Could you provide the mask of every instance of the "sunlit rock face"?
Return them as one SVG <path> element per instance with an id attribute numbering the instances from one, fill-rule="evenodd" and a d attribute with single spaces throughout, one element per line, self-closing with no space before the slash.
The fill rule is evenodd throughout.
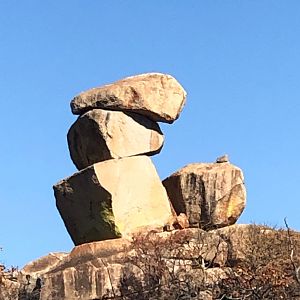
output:
<path id="1" fill-rule="evenodd" d="M 148 226 L 157 227 L 163 227 L 172 216 L 172 211 L 168 197 L 154 166 L 148 156 L 136 156 L 132 157 L 119 159 L 113 159 L 95 164 L 58 183 L 54 187 L 57 207 L 63 219 L 67 229 L 75 245 L 77 245 L 88 242 L 116 238 L 130 234 L 142 227 Z"/>
<path id="2" fill-rule="evenodd" d="M 176 79 L 168 74 L 154 73 L 147 73 L 126 78 L 107 85 L 91 89 L 80 94 L 71 101 L 71 108 L 73 113 L 81 115 L 87 111 L 95 108 L 99 108 L 113 110 L 131 111 L 146 116 L 154 121 L 170 123 L 174 122 L 178 117 L 185 103 L 186 97 L 186 92 Z"/>
<path id="3" fill-rule="evenodd" d="M 187 165 L 164 180 L 163 183 L 166 189 L 171 202 L 177 214 L 184 213 L 189 217 L 189 223 L 191 227 L 199 227 L 205 229 L 217 228 L 227 226 L 235 223 L 241 214 L 246 204 L 246 192 L 244 184 L 244 179 L 242 170 L 226 161 L 215 163 L 196 163 Z"/>
<path id="4" fill-rule="evenodd" d="M 70 154 L 73 162 L 79 170 L 83 169 L 95 163 L 114 158 L 119 158 L 133 156 L 142 154 L 153 155 L 159 153 L 163 145 L 164 138 L 158 124 L 144 116 L 132 113 L 125 113 L 118 111 L 111 111 L 99 109 L 94 109 L 79 117 L 71 127 L 67 136 Z"/>
<path id="5" fill-rule="evenodd" d="M 176 215 L 154 166 L 148 156 L 159 153 L 164 143 L 164 137 L 157 122 L 173 123 L 179 116 L 186 101 L 186 92 L 174 77 L 167 74 L 155 73 L 147 73 L 126 78 L 110 84 L 83 92 L 74 98 L 71 102 L 72 113 L 80 115 L 70 129 L 67 136 L 70 153 L 73 162 L 80 171 L 56 184 L 54 188 L 57 208 L 75 245 L 102 240 L 120 238 L 145 229 L 171 230 L 188 227 L 188 220 L 185 214 Z"/>

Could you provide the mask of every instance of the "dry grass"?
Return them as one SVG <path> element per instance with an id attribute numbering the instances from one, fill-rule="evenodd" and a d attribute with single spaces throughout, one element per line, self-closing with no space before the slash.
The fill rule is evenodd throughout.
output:
<path id="1" fill-rule="evenodd" d="M 234 299 L 238 300 L 287 299 L 300 299 L 300 285 L 294 267 L 300 266 L 299 241 L 291 230 L 275 229 L 265 226 L 252 225 L 246 237 L 242 235 L 243 241 L 247 246 L 243 251 L 243 260 L 234 259 L 229 255 L 225 265 L 220 268 L 224 270 L 221 277 L 217 271 L 214 282 L 207 278 L 207 270 L 221 270 L 213 263 L 216 257 L 222 249 L 216 244 L 217 253 L 209 261 L 204 258 L 203 250 L 206 246 L 206 242 L 200 233 L 196 245 L 191 242 L 191 237 L 182 231 L 165 239 L 155 234 L 151 233 L 134 237 L 132 247 L 128 252 L 128 258 L 120 284 L 118 294 L 108 294 L 104 299 L 140 300 L 147 299 L 210 299 Z"/>

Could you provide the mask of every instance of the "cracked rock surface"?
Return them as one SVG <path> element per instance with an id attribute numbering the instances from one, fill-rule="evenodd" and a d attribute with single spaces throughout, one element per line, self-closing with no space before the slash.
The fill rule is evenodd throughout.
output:
<path id="1" fill-rule="evenodd" d="M 244 178 L 241 169 L 229 163 L 195 163 L 187 165 L 164 180 L 163 183 L 166 189 L 171 202 L 177 214 L 184 213 L 188 216 L 191 227 L 199 227 L 203 229 L 210 229 L 224 227 L 235 223 L 241 214 L 246 204 L 246 190 L 244 184 Z"/>
<path id="2" fill-rule="evenodd" d="M 54 191 L 56 199 L 56 204 L 67 229 L 75 245 L 79 245 L 84 243 L 122 237 L 146 226 L 159 227 L 163 227 L 173 215 L 168 197 L 155 168 L 149 157 L 145 156 L 136 156 L 125 158 L 108 160 L 104 162 L 100 162 L 80 171 L 72 176 L 61 181 L 54 186 Z"/>
<path id="3" fill-rule="evenodd" d="M 98 108 L 113 110 L 130 111 L 146 116 L 154 121 L 172 123 L 177 119 L 185 103 L 186 97 L 186 92 L 176 79 L 170 75 L 158 73 L 148 73 L 129 77 L 110 84 L 95 88 L 82 92 L 71 101 L 71 107 L 73 114 L 81 115 L 91 109 Z"/>

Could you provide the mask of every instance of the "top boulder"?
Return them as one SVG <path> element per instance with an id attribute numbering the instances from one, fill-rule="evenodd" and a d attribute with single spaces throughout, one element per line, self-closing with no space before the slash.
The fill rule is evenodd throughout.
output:
<path id="1" fill-rule="evenodd" d="M 91 89 L 81 93 L 71 101 L 71 105 L 72 113 L 76 115 L 81 115 L 90 110 L 96 108 L 114 110 L 131 111 L 145 116 L 155 121 L 160 122 L 173 123 L 178 117 L 185 103 L 186 95 L 185 91 L 175 78 L 167 74 L 155 73 L 148 73 L 126 78 L 111 84 Z"/>

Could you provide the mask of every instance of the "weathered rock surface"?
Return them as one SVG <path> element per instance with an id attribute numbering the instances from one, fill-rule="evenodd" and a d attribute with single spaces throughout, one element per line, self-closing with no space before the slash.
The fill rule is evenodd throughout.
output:
<path id="1" fill-rule="evenodd" d="M 40 279 L 43 284 L 36 299 L 58 300 L 89 299 L 101 299 L 105 296 L 120 296 L 121 291 L 126 292 L 123 286 L 134 285 L 143 280 L 143 265 L 134 262 L 138 250 L 142 249 L 147 257 L 156 264 L 152 267 L 159 268 L 165 261 L 170 267 L 170 271 L 179 274 L 184 269 L 190 274 L 194 274 L 195 278 L 204 277 L 201 269 L 204 264 L 219 264 L 223 266 L 227 258 L 227 245 L 220 237 L 211 232 L 205 232 L 199 229 L 186 229 L 172 232 L 145 234 L 144 239 L 146 243 L 140 245 L 136 242 L 122 238 L 83 244 L 76 247 L 68 254 L 60 253 L 52 253 L 25 266 L 18 275 L 18 282 L 11 291 L 15 294 L 21 289 L 26 286 L 29 296 L 35 285 L 36 280 Z M 157 260 L 153 252 L 154 248 L 157 254 L 162 261 Z M 30 275 L 31 286 L 27 286 L 28 280 L 26 276 Z M 204 293 L 200 293 L 198 299 L 203 299 Z M 161 245 L 157 250 L 155 245 Z"/>
<path id="2" fill-rule="evenodd" d="M 145 156 L 136 156 L 127 158 L 117 159 L 113 159 L 95 164 L 58 183 L 54 187 L 57 207 L 62 217 L 68 231 L 75 245 L 95 241 L 115 238 L 128 235 L 142 227 L 163 227 L 172 215 L 171 207 L 167 194 L 149 157 Z"/>
<path id="3" fill-rule="evenodd" d="M 273 258 L 265 251 L 270 251 L 273 255 L 277 253 L 276 246 L 283 252 L 278 254 L 289 261 L 290 253 L 287 232 L 256 225 L 234 225 L 207 232 L 196 228 L 191 228 L 169 232 L 143 234 L 131 240 L 123 238 L 89 243 L 75 247 L 69 254 L 59 253 L 52 253 L 29 264 L 22 269 L 12 282 L 8 275 L 3 281 L 0 290 L 0 295 L 5 295 L 6 299 L 68 300 L 79 299 L 101 299 L 105 296 L 113 298 L 112 296 L 129 295 L 120 299 L 148 299 L 155 300 L 167 298 L 153 297 L 136 297 L 146 279 L 148 266 L 152 267 L 151 272 L 171 284 L 170 289 L 161 290 L 167 292 L 179 290 L 177 281 L 172 287 L 172 281 L 167 274 L 175 276 L 171 278 L 186 280 L 182 289 L 183 293 L 188 284 L 187 294 L 181 299 L 220 299 L 222 296 L 210 297 L 214 291 L 219 290 L 213 287 L 232 274 L 234 266 L 238 260 L 251 260 L 251 263 L 266 263 L 258 261 L 267 258 L 272 262 Z M 298 265 L 300 257 L 297 250 L 300 246 L 300 233 L 291 232 L 291 237 L 295 251 L 294 258 Z M 35 288 L 37 298 L 21 298 L 20 294 L 32 296 Z M 39 279 L 42 285 L 39 289 L 35 286 Z M 193 297 L 188 298 L 188 293 L 193 293 Z M 144 290 L 147 290 L 147 285 L 143 285 Z M 178 299 L 173 296 L 168 299 Z M 163 276 L 162 270 L 167 272 Z"/>
<path id="4" fill-rule="evenodd" d="M 184 213 L 188 216 L 191 227 L 199 227 L 205 229 L 209 229 L 227 226 L 235 223 L 245 207 L 246 201 L 246 192 L 244 184 L 244 178 L 241 170 L 233 165 L 225 162 L 223 163 L 197 163 L 188 165 L 173 174 L 163 181 L 169 197 L 177 214 Z"/>
<path id="5" fill-rule="evenodd" d="M 163 135 L 157 123 L 143 116 L 134 113 L 128 114 L 118 111 L 111 111 L 99 109 L 94 109 L 79 117 L 75 123 L 71 127 L 67 135 L 70 154 L 73 162 L 79 170 L 83 169 L 95 163 L 113 158 L 120 158 L 143 154 L 151 155 L 159 153 L 162 147 L 164 139 Z"/>
<path id="6" fill-rule="evenodd" d="M 49 253 L 49 254 L 27 264 L 23 269 L 24 272 L 35 276 L 39 276 L 47 272 L 51 269 L 52 269 L 63 261 L 69 254 L 62 252 L 58 252 L 60 253 Z"/>
<path id="7" fill-rule="evenodd" d="M 100 108 L 112 110 L 125 110 L 135 112 L 144 115 L 153 120 L 162 122 L 171 123 L 177 119 L 185 103 L 186 93 L 176 79 L 169 75 L 158 73 L 148 73 L 126 78 L 111 84 L 89 90 L 82 93 L 75 97 L 71 102 L 71 107 L 73 114 L 82 114 L 94 108 Z"/>

